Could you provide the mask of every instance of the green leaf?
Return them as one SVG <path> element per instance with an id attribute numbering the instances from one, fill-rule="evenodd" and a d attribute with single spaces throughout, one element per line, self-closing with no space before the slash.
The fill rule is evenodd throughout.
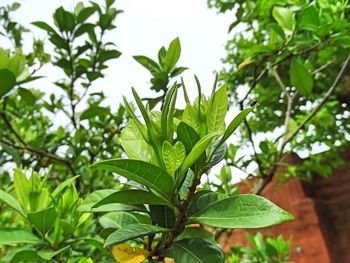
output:
<path id="1" fill-rule="evenodd" d="M 94 118 L 97 116 L 101 118 L 104 118 L 105 116 L 110 114 L 110 110 L 108 108 L 102 107 L 96 105 L 92 105 L 94 106 L 91 106 L 84 111 L 82 113 L 80 116 L 80 120 L 82 120 Z"/>
<path id="2" fill-rule="evenodd" d="M 87 7 L 83 9 L 78 13 L 77 17 L 77 21 L 78 23 L 82 23 L 87 19 L 94 13 L 95 13 L 96 9 L 95 7 Z"/>
<path id="3" fill-rule="evenodd" d="M 210 204 L 215 202 L 220 199 L 219 193 L 215 192 L 209 192 L 211 191 L 204 193 L 197 192 L 188 210 L 188 216 L 190 216 L 201 210 Z"/>
<path id="4" fill-rule="evenodd" d="M 37 99 L 30 90 L 23 88 L 18 88 L 17 90 L 19 96 L 20 94 L 21 99 L 23 99 L 28 105 L 33 106 L 37 100 Z"/>
<path id="5" fill-rule="evenodd" d="M 187 238 L 189 239 L 184 239 L 180 241 L 174 242 L 170 248 L 164 253 L 166 257 L 174 258 L 175 262 L 203 263 L 223 263 L 225 259 L 224 255 L 222 251 L 218 246 L 203 238 Z"/>
<path id="6" fill-rule="evenodd" d="M 106 247 L 112 245 L 117 244 L 140 237 L 144 237 L 144 236 L 152 234 L 169 232 L 171 230 L 169 229 L 168 229 L 152 225 L 144 224 L 130 224 L 132 225 L 127 225 L 117 230 L 110 235 L 108 237 L 105 242 L 104 247 Z"/>
<path id="7" fill-rule="evenodd" d="M 48 32 L 46 33 L 57 34 L 56 32 L 51 26 L 44 22 L 40 21 L 35 21 L 37 22 L 32 22 L 32 24 L 39 28 L 44 30 Z"/>
<path id="8" fill-rule="evenodd" d="M 11 261 L 11 263 L 26 262 L 38 262 L 42 261 L 42 259 L 38 254 L 36 250 L 33 250 L 25 249 L 20 251 L 15 254 Z"/>
<path id="9" fill-rule="evenodd" d="M 57 199 L 56 198 L 65 188 L 69 186 L 79 177 L 80 177 L 80 175 L 76 175 L 78 176 L 75 176 L 66 180 L 59 184 L 59 185 L 52 193 L 52 195 L 53 199 Z"/>
<path id="10" fill-rule="evenodd" d="M 220 132 L 213 132 L 208 134 L 202 138 L 196 143 L 191 151 L 185 159 L 181 167 L 181 171 L 183 172 L 187 170 L 192 164 L 196 162 L 205 151 L 208 146 L 212 141 L 212 140 L 220 134 Z"/>
<path id="11" fill-rule="evenodd" d="M 247 115 L 255 108 L 251 107 L 241 111 L 230 123 L 225 131 L 223 136 L 220 141 L 217 145 L 217 148 L 221 146 L 233 133 L 244 120 Z"/>
<path id="12" fill-rule="evenodd" d="M 316 31 L 319 25 L 319 16 L 316 9 L 314 5 L 310 5 L 310 6 L 304 9 L 301 14 L 298 23 L 298 28 L 300 28 L 314 31 L 315 29 Z"/>
<path id="13" fill-rule="evenodd" d="M 8 69 L 0 69 L 0 98 L 7 94 L 11 89 L 13 89 L 16 84 L 16 78 L 14 74 Z"/>
<path id="14" fill-rule="evenodd" d="M 141 133 L 134 120 L 130 119 L 126 127 L 122 130 L 120 138 L 120 142 L 125 152 L 130 159 L 135 159 L 148 162 L 155 164 L 157 163 L 156 160 L 154 151 L 150 145 L 145 141 Z"/>
<path id="15" fill-rule="evenodd" d="M 290 34 L 294 31 L 296 22 L 295 21 L 295 15 L 292 10 L 286 7 L 276 6 L 274 6 L 272 12 L 272 14 L 275 19 L 278 23 L 284 30 L 286 33 Z"/>
<path id="16" fill-rule="evenodd" d="M 133 215 L 132 214 L 127 212 L 120 211 L 118 212 L 114 212 L 108 213 L 102 216 L 99 220 L 100 225 L 104 228 L 111 228 L 118 229 L 130 224 L 135 224 L 139 223 L 138 219 Z"/>
<path id="17" fill-rule="evenodd" d="M 39 243 L 43 242 L 40 239 L 30 232 L 24 230 L 18 229 L 4 228 L 6 229 L 0 229 L 0 246 L 5 245 L 13 245 L 19 243 Z"/>
<path id="18" fill-rule="evenodd" d="M 69 12 L 63 9 L 65 8 L 61 7 L 57 9 L 56 10 L 53 15 L 55 22 L 61 31 L 65 31 L 68 32 L 73 30 L 75 26 L 75 20 L 74 15 Z"/>
<path id="19" fill-rule="evenodd" d="M 25 69 L 26 65 L 26 61 L 25 57 L 20 50 L 17 50 L 13 56 L 12 55 L 8 62 L 8 68 L 15 76 L 17 78 L 22 74 Z"/>
<path id="20" fill-rule="evenodd" d="M 290 67 L 290 77 L 291 83 L 297 90 L 302 96 L 307 96 L 311 94 L 313 87 L 313 80 L 311 75 L 302 63 L 295 59 L 292 59 Z"/>
<path id="21" fill-rule="evenodd" d="M 226 85 L 223 85 L 214 95 L 211 102 L 208 106 L 207 121 L 207 129 L 208 133 L 221 130 L 224 129 L 225 125 L 225 118 L 228 108 L 228 101 L 227 90 Z"/>
<path id="22" fill-rule="evenodd" d="M 134 59 L 143 66 L 150 71 L 153 76 L 157 74 L 160 70 L 160 69 L 157 63 L 153 60 L 145 56 L 133 56 Z"/>
<path id="23" fill-rule="evenodd" d="M 47 232 L 53 225 L 56 219 L 57 215 L 56 211 L 54 207 L 52 207 L 36 212 L 28 213 L 27 215 L 30 222 L 43 234 L 47 233 Z"/>
<path id="24" fill-rule="evenodd" d="M 169 72 L 174 68 L 180 57 L 181 49 L 179 38 L 175 38 L 170 44 L 165 57 L 164 68 L 165 72 Z"/>
<path id="25" fill-rule="evenodd" d="M 163 205 L 150 205 L 149 207 L 150 211 L 150 215 L 152 219 L 152 222 L 162 227 L 169 228 L 169 229 L 174 227 L 175 223 L 175 216 L 174 211 L 167 206 Z"/>
<path id="26" fill-rule="evenodd" d="M 117 191 L 115 190 L 109 189 L 106 189 L 102 190 L 98 190 L 90 194 L 85 198 L 81 204 L 78 209 L 81 212 L 104 212 L 125 211 L 141 211 L 145 212 L 147 211 L 144 206 L 140 205 L 128 205 L 116 203 L 104 205 L 97 208 L 93 208 L 93 206 L 106 197 Z"/>
<path id="27" fill-rule="evenodd" d="M 17 211 L 19 213 L 24 217 L 25 217 L 25 214 L 21 206 L 17 200 L 10 194 L 5 192 L 2 190 L 0 190 L 0 201 L 4 202 L 6 204 L 10 207 Z"/>
<path id="28" fill-rule="evenodd" d="M 161 168 L 146 162 L 136 160 L 118 159 L 112 159 L 110 160 L 102 161 L 94 164 L 90 167 L 95 168 L 101 168 L 118 174 L 127 178 L 128 179 L 144 185 L 150 188 L 160 194 L 164 197 L 170 199 L 173 193 L 174 187 L 174 181 L 172 177 L 166 171 Z"/>
<path id="29" fill-rule="evenodd" d="M 193 128 L 184 122 L 180 122 L 180 123 L 177 128 L 177 132 L 178 140 L 180 140 L 184 145 L 186 149 L 186 153 L 188 154 L 193 148 L 196 143 L 200 140 L 200 136 L 198 134 Z"/>
<path id="30" fill-rule="evenodd" d="M 63 252 L 69 248 L 70 248 L 69 244 L 68 246 L 66 246 L 60 249 L 56 250 L 42 250 L 37 252 L 38 256 L 39 256 L 43 259 L 46 260 L 50 260 L 54 257 L 58 255 Z"/>
<path id="31" fill-rule="evenodd" d="M 266 199 L 256 195 L 246 194 L 244 195 L 238 195 L 228 198 L 219 200 L 210 204 L 189 217 L 188 223 L 197 223 L 207 225 L 212 227 L 229 228 L 259 228 L 273 225 L 294 219 L 292 215 Z"/>
<path id="32" fill-rule="evenodd" d="M 159 197 L 154 194 L 150 192 L 139 190 L 120 190 L 122 191 L 115 192 L 107 196 L 93 206 L 93 208 L 101 206 L 106 204 L 115 203 L 132 204 L 130 205 L 139 204 L 163 205 L 171 205 L 166 199 Z"/>
<path id="33" fill-rule="evenodd" d="M 113 59 L 115 59 L 121 56 L 121 52 L 120 52 L 117 50 L 101 50 L 98 58 L 99 62 L 103 63 L 103 62 Z"/>
<path id="34" fill-rule="evenodd" d="M 212 242 L 215 242 L 215 238 L 214 233 L 204 229 L 200 227 L 186 227 L 183 231 L 176 239 L 176 240 L 180 240 L 190 238 L 204 238 Z"/>
<path id="35" fill-rule="evenodd" d="M 224 159 L 228 150 L 227 144 L 225 143 L 223 144 L 217 148 L 217 144 L 213 144 L 212 149 L 213 150 L 215 150 L 211 156 L 209 161 L 206 167 L 209 169 L 217 164 Z"/>
<path id="36" fill-rule="evenodd" d="M 78 209 L 81 212 L 91 212 L 93 206 L 106 197 L 112 194 L 113 193 L 117 192 L 117 190 L 111 189 L 105 189 L 101 190 L 98 190 L 88 195 L 82 202 Z"/>
<path id="37" fill-rule="evenodd" d="M 180 167 L 186 155 L 186 151 L 185 147 L 183 143 L 179 141 L 174 144 L 174 146 L 173 146 L 167 141 L 163 142 L 162 153 L 163 159 L 166 169 L 170 175 L 174 175 L 176 170 Z"/>

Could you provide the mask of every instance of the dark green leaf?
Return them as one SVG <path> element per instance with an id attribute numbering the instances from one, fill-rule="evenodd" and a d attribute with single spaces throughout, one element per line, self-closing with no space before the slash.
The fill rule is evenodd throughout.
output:
<path id="1" fill-rule="evenodd" d="M 163 198 L 159 197 L 154 194 L 153 193 L 140 190 L 122 190 L 111 194 L 107 196 L 92 207 L 94 208 L 99 207 L 102 205 L 113 203 L 134 204 L 142 204 L 163 205 L 171 205 L 168 201 Z"/>
<path id="2" fill-rule="evenodd" d="M 15 76 L 10 70 L 6 69 L 0 69 L 0 98 L 8 93 L 16 84 L 16 78 Z"/>
<path id="3" fill-rule="evenodd" d="M 301 63 L 295 59 L 292 59 L 290 67 L 290 77 L 291 83 L 298 91 L 301 95 L 306 96 L 310 95 L 312 91 L 313 87 L 313 80 L 311 75 L 302 63 Z"/>
<path id="4" fill-rule="evenodd" d="M 113 160 L 102 161 L 94 164 L 90 167 L 99 168 L 113 172 L 114 172 L 127 178 L 128 179 L 144 185 L 152 189 L 166 198 L 170 199 L 173 193 L 174 187 L 174 180 L 166 171 L 161 168 L 151 164 L 141 161 L 136 160 L 118 159 L 111 159 Z"/>
<path id="5" fill-rule="evenodd" d="M 78 13 L 77 18 L 77 22 L 80 23 L 84 22 L 87 19 L 96 11 L 96 8 L 92 6 L 93 7 L 87 7 L 83 9 Z"/>
<path id="6" fill-rule="evenodd" d="M 175 216 L 174 211 L 167 206 L 161 205 L 150 205 L 149 208 L 151 212 L 150 214 L 153 222 L 158 225 L 162 227 L 169 228 L 173 228 L 175 223 Z"/>
<path id="7" fill-rule="evenodd" d="M 27 215 L 30 222 L 43 234 L 45 234 L 53 225 L 56 219 L 57 215 L 56 211 L 54 207 L 52 207 L 36 212 L 28 213 Z"/>
<path id="8" fill-rule="evenodd" d="M 117 244 L 140 237 L 143 237 L 147 235 L 159 233 L 169 232 L 170 230 L 168 229 L 152 225 L 144 224 L 130 224 L 132 225 L 127 225 L 122 228 L 117 230 L 110 235 L 108 237 L 105 242 L 104 247 L 106 247 L 112 245 Z"/>
<path id="9" fill-rule="evenodd" d="M 214 233 L 204 229 L 205 228 L 197 227 L 186 227 L 183 231 L 176 239 L 176 240 L 180 240 L 190 238 L 204 238 L 212 242 L 215 242 L 215 238 Z"/>
<path id="10" fill-rule="evenodd" d="M 32 22 L 33 25 L 37 26 L 37 27 L 42 29 L 46 31 L 50 34 L 50 33 L 53 34 L 57 34 L 55 30 L 49 25 L 47 23 L 40 21 L 36 21 L 38 22 Z"/>
<path id="11" fill-rule="evenodd" d="M 165 252 L 166 257 L 174 258 L 175 262 L 201 263 L 223 263 L 225 258 L 223 253 L 218 246 L 203 238 L 187 238 L 189 239 L 184 239 L 180 241 L 174 242 L 170 248 Z"/>

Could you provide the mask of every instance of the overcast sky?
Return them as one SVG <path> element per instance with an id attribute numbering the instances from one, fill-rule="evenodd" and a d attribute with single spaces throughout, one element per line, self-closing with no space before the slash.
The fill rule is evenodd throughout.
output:
<path id="1" fill-rule="evenodd" d="M 130 87 L 134 86 L 141 96 L 148 96 L 152 94 L 149 90 L 149 82 L 150 76 L 147 71 L 132 58 L 133 55 L 145 55 L 155 58 L 159 49 L 163 45 L 167 46 L 172 39 L 179 36 L 182 47 L 182 52 L 179 64 L 190 69 L 184 75 L 187 85 L 191 90 L 194 98 L 196 89 L 194 85 L 193 74 L 198 76 L 205 92 L 209 93 L 213 82 L 214 76 L 213 72 L 222 68 L 220 59 L 225 55 L 224 45 L 227 38 L 227 28 L 233 18 L 231 13 L 217 15 L 215 11 L 207 8 L 206 0 L 117 0 L 115 7 L 125 12 L 118 16 L 116 21 L 117 29 L 109 34 L 109 38 L 123 54 L 120 58 L 110 63 L 110 67 L 106 72 L 106 78 L 95 83 L 94 90 L 103 89 L 108 96 L 108 103 L 113 107 L 117 107 L 121 99 L 121 95 L 131 95 Z M 41 20 L 52 24 L 52 13 L 58 6 L 63 5 L 67 10 L 72 10 L 78 1 L 70 0 L 55 1 L 51 0 L 22 0 L 20 9 L 16 13 L 16 20 L 28 26 L 30 22 Z M 48 79 L 36 82 L 41 88 L 50 89 Z M 43 36 L 38 29 L 32 27 L 35 36 Z M 46 75 L 52 75 L 51 69 L 47 69 L 40 73 Z M 15 1 L 3 0 L 4 3 L 11 3 Z M 103 0 L 97 2 L 103 4 Z"/>

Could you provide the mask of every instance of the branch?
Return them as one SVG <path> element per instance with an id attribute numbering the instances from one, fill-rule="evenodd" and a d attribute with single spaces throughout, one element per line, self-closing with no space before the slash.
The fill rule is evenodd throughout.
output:
<path id="1" fill-rule="evenodd" d="M 276 171 L 277 167 L 277 165 L 283 157 L 283 151 L 286 146 L 297 134 L 300 130 L 304 128 L 307 123 L 312 119 L 328 100 L 345 74 L 346 70 L 350 63 L 350 56 L 349 54 L 345 62 L 342 67 L 333 83 L 330 87 L 327 92 L 323 98 L 319 103 L 310 113 L 304 120 L 289 136 L 285 138 L 281 146 L 280 153 L 277 157 L 274 163 L 269 172 L 267 177 L 265 177 L 255 192 L 255 194 L 256 194 L 260 195 L 261 193 L 268 184 L 272 179 Z"/>
<path id="2" fill-rule="evenodd" d="M 53 160 L 60 162 L 66 165 L 72 173 L 74 175 L 76 174 L 74 169 L 70 161 L 68 160 L 53 154 L 44 150 L 38 149 L 32 147 L 27 144 L 25 144 L 22 146 L 21 146 L 9 141 L 2 138 L 0 138 L 0 143 L 2 143 L 6 145 L 16 149 L 33 153 L 39 156 L 46 157 Z"/>

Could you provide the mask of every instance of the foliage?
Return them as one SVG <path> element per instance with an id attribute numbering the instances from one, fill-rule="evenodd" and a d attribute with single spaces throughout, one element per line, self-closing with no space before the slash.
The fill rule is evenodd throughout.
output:
<path id="1" fill-rule="evenodd" d="M 261 233 L 258 233 L 254 235 L 247 235 L 247 239 L 251 247 L 237 247 L 233 248 L 232 253 L 228 259 L 230 263 L 277 263 L 281 263 L 288 262 L 290 254 L 291 239 L 285 240 L 282 235 L 281 235 L 274 239 L 270 237 L 264 238 Z"/>
<path id="2" fill-rule="evenodd" d="M 91 214 L 82 214 L 77 210 L 82 200 L 79 195 L 73 183 L 78 176 L 70 178 L 63 182 L 53 190 L 48 187 L 47 183 L 50 173 L 41 174 L 32 171 L 27 179 L 28 171 L 16 169 L 14 172 L 14 189 L 10 193 L 0 190 L 0 201 L 14 210 L 14 213 L 1 208 L 2 218 L 4 224 L 0 229 L 0 244 L 2 248 L 0 251 L 1 262 L 26 262 L 30 259 L 36 262 L 50 261 L 59 262 L 69 258 L 69 260 L 63 262 L 81 262 L 86 256 L 93 255 L 96 260 L 101 260 L 109 254 L 102 250 L 102 239 L 92 235 L 96 226 L 95 220 L 93 219 Z M 11 221 L 5 222 L 7 216 L 16 218 L 14 226 Z"/>
<path id="3" fill-rule="evenodd" d="M 2 7 L 1 12 L 5 15 L 1 17 L 3 28 L 2 37 L 14 40 L 13 48 L 0 48 L 0 103 L 1 107 L 0 116 L 0 166 L 12 163 L 20 164 L 37 170 L 52 164 L 52 173 L 59 181 L 77 174 L 84 175 L 77 179 L 76 184 L 80 191 L 87 193 L 90 189 L 114 186 L 114 182 L 103 178 L 101 173 L 91 172 L 87 165 L 101 158 L 120 156 L 120 146 L 115 142 L 116 136 L 123 125 L 124 115 L 124 107 L 119 107 L 118 112 L 113 112 L 110 107 L 103 106 L 105 96 L 103 92 L 91 92 L 93 83 L 104 76 L 104 71 L 107 67 L 107 62 L 120 56 L 120 52 L 114 48 L 114 44 L 105 41 L 105 35 L 114 28 L 114 20 L 121 11 L 112 7 L 113 1 L 106 1 L 105 8 L 91 2 L 86 6 L 82 3 L 78 3 L 73 11 L 68 11 L 60 7 L 53 13 L 53 25 L 40 21 L 31 23 L 36 27 L 44 30 L 48 37 L 48 42 L 53 48 L 52 54 L 47 53 L 44 49 L 44 41 L 34 39 L 32 51 L 25 55 L 21 49 L 21 45 L 26 29 L 11 20 L 11 12 L 20 6 L 16 3 L 9 7 Z M 42 77 L 37 74 L 44 65 L 53 67 L 52 70 L 62 71 L 62 75 L 54 76 L 53 84 L 55 92 L 51 94 L 27 87 L 35 80 Z M 62 120 L 58 125 L 56 119 Z"/>
<path id="4" fill-rule="evenodd" d="M 233 12 L 236 18 L 228 29 L 232 34 L 226 45 L 227 55 L 223 60 L 225 67 L 220 73 L 219 78 L 227 83 L 229 91 L 233 96 L 233 104 L 241 109 L 254 100 L 260 105 L 256 110 L 256 114 L 247 121 L 241 132 L 239 148 L 246 147 L 245 152 L 250 151 L 251 154 L 242 158 L 239 152 L 232 158 L 228 156 L 227 163 L 249 173 L 255 169 L 254 174 L 262 177 L 265 181 L 257 192 L 260 192 L 273 175 L 277 164 L 288 165 L 283 161 L 290 151 L 310 156 L 308 161 L 298 167 L 293 166 L 280 178 L 284 179 L 294 176 L 305 179 L 311 179 L 313 172 L 305 172 L 309 166 L 319 167 L 328 165 L 330 158 L 336 162 L 331 165 L 333 167 L 340 162 L 339 153 L 349 145 L 349 76 L 346 68 L 349 63 L 349 37 L 350 29 L 348 1 L 324 1 L 294 0 L 272 1 L 265 0 L 245 1 L 208 0 L 209 6 L 223 13 L 227 11 Z M 317 173 L 325 176 L 330 174 L 329 169 L 317 169 Z M 320 153 L 316 158 L 312 156 L 313 152 L 328 150 L 327 153 Z"/>
<path id="5" fill-rule="evenodd" d="M 192 224 L 197 224 L 222 228 L 250 228 L 265 227 L 292 219 L 290 214 L 264 198 L 254 195 L 220 195 L 216 192 L 198 189 L 202 176 L 223 159 L 227 140 L 253 108 L 248 108 L 237 115 L 226 128 L 225 117 L 227 111 L 228 99 L 225 84 L 216 91 L 216 82 L 209 98 L 202 94 L 199 82 L 197 79 L 199 94 L 193 104 L 185 94 L 187 104 L 184 110 L 175 109 L 178 90 L 181 86 L 186 95 L 186 86 L 175 83 L 167 93 L 162 111 L 152 110 L 144 106 L 138 94 L 133 90 L 134 97 L 143 119 L 136 116 L 129 102 L 124 98 L 125 106 L 130 116 L 130 120 L 121 135 L 122 144 L 129 159 L 111 159 L 95 163 L 90 167 L 113 172 L 137 183 L 134 190 L 122 190 L 111 193 L 93 192 L 90 196 L 99 196 L 89 211 L 116 204 L 126 205 L 125 210 L 133 210 L 133 212 L 124 212 L 129 216 L 117 219 L 120 224 L 108 224 L 103 231 L 106 235 L 105 247 L 119 245 L 131 240 L 136 242 L 141 254 L 148 253 L 149 258 L 172 257 L 177 262 L 213 262 L 224 262 L 223 251 L 209 240 L 206 231 L 198 236 L 192 236 L 180 239 L 182 232 L 193 229 Z M 138 216 L 147 213 L 147 217 L 140 220 L 130 220 L 130 216 Z M 137 138 L 137 145 L 129 141 L 130 138 Z M 133 209 L 129 205 L 139 205 Z M 175 116 L 175 112 L 181 112 Z"/>
<path id="6" fill-rule="evenodd" d="M 114 112 L 103 104 L 105 96 L 103 92 L 91 92 L 94 82 L 103 77 L 108 61 L 117 58 L 122 54 L 111 43 L 105 41 L 105 34 L 115 28 L 114 22 L 120 11 L 113 7 L 114 0 L 106 0 L 103 6 L 90 1 L 86 6 L 79 2 L 71 12 L 61 7 L 54 12 L 52 25 L 38 20 L 32 24 L 46 33 L 48 42 L 54 49 L 49 54 L 44 47 L 47 43 L 34 38 L 31 52 L 25 53 L 21 48 L 23 37 L 27 30 L 11 20 L 11 12 L 18 8 L 19 4 L 1 7 L 1 36 L 13 42 L 13 47 L 0 48 L 0 165 L 2 169 L 0 198 L 1 204 L 0 244 L 5 261 L 18 262 L 25 260 L 63 262 L 110 262 L 113 256 L 119 262 L 163 261 L 165 257 L 172 258 L 177 262 L 224 262 L 224 255 L 208 228 L 230 229 L 235 228 L 256 228 L 269 226 L 291 220 L 293 216 L 265 198 L 253 194 L 241 195 L 227 187 L 222 191 L 201 188 L 201 179 L 228 155 L 233 154 L 236 146 L 226 146 L 227 141 L 255 108 L 246 106 L 226 127 L 225 119 L 229 102 L 226 83 L 218 87 L 216 80 L 209 98 L 202 93 L 199 80 L 195 77 L 199 96 L 192 102 L 188 96 L 183 79 L 180 84 L 172 80 L 186 69 L 177 65 L 181 52 L 180 40 L 175 38 L 167 49 L 161 48 L 158 54 L 158 62 L 144 56 L 134 56 L 135 60 L 148 69 L 152 76 L 152 90 L 163 93 L 159 98 L 141 99 L 134 88 L 132 92 L 138 109 L 124 97 L 124 105 Z M 60 70 L 62 75 L 54 78 L 53 83 L 58 92 L 50 94 L 27 87 L 42 77 L 37 74 L 43 66 L 50 66 Z M 178 92 L 181 88 L 184 95 L 185 109 L 177 109 Z M 30 173 L 26 170 L 16 169 L 12 179 L 8 167 L 15 164 L 20 167 L 30 167 Z M 231 175 L 223 169 L 222 179 L 229 183 Z M 57 125 L 55 118 L 62 118 L 62 125 Z M 37 173 L 43 167 L 45 172 Z"/>

